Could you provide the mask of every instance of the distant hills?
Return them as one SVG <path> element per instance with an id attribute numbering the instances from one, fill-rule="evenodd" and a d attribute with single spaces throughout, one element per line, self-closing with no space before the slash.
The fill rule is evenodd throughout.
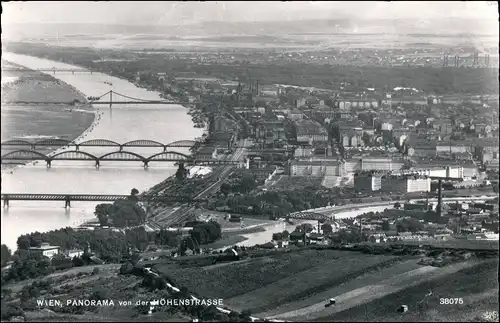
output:
<path id="1" fill-rule="evenodd" d="M 423 17 L 419 19 L 394 19 L 372 20 L 339 19 L 319 20 L 275 21 L 251 22 L 207 22 L 180 26 L 158 25 L 115 25 L 93 24 L 18 24 L 2 25 L 3 37 L 10 39 L 42 38 L 44 37 L 55 38 L 59 33 L 59 37 L 83 35 L 104 35 L 117 34 L 126 35 L 149 34 L 161 34 L 167 37 L 177 36 L 182 37 L 196 36 L 247 35 L 270 35 L 277 36 L 291 34 L 329 34 L 348 33 L 369 34 L 373 33 L 418 34 L 444 35 L 449 34 L 474 34 L 483 35 L 487 34 L 498 35 L 498 21 L 493 21 L 464 19 L 460 18 L 434 19 L 427 20 Z"/>

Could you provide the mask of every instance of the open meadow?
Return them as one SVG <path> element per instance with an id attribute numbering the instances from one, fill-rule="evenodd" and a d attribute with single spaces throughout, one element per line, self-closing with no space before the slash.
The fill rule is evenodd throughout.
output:
<path id="1" fill-rule="evenodd" d="M 472 280 L 466 278 L 466 273 L 476 270 L 482 273 L 474 280 L 479 282 L 472 292 L 471 301 L 479 302 L 478 308 L 486 310 L 492 303 L 493 290 L 498 288 L 498 282 L 492 282 L 497 276 L 493 259 L 482 259 L 474 257 L 466 261 L 462 260 L 442 267 L 419 265 L 420 256 L 410 256 L 376 255 L 352 251 L 300 249 L 287 252 L 278 252 L 270 251 L 241 261 L 212 265 L 208 263 L 197 268 L 193 265 L 165 264 L 156 264 L 156 268 L 171 279 L 175 285 L 185 287 L 191 292 L 200 297 L 211 298 L 223 298 L 225 306 L 237 311 L 249 311 L 261 318 L 271 318 L 298 321 L 325 320 L 329 321 L 382 320 L 402 320 L 395 311 L 400 304 L 409 304 L 413 309 L 431 288 L 442 297 L 467 297 L 462 291 L 468 288 L 458 286 L 471 284 Z M 418 314 L 419 319 L 431 320 L 436 310 Z M 338 302 L 335 306 L 325 307 L 326 300 L 334 296 Z M 372 314 L 367 320 L 364 316 L 364 303 Z M 448 284 L 443 290 L 436 287 L 440 284 Z M 457 293 L 452 293 L 450 288 L 456 288 Z M 383 300 L 387 298 L 392 300 L 386 304 Z M 462 320 L 459 315 L 456 320 Z M 387 319 L 382 315 L 389 315 Z"/>
<path id="2" fill-rule="evenodd" d="M 380 322 L 389 321 L 420 322 L 427 321 L 478 321 L 482 314 L 489 311 L 498 311 L 498 290 L 499 286 L 498 279 L 498 259 L 483 262 L 434 279 L 430 278 L 416 285 L 386 296 L 329 316 L 318 316 L 316 321 L 376 321 Z M 445 305 L 440 305 L 440 298 L 463 298 L 463 304 Z M 403 314 L 397 312 L 396 309 L 403 304 L 408 305 L 409 311 Z M 424 299 L 424 295 L 432 291 L 432 295 Z"/>

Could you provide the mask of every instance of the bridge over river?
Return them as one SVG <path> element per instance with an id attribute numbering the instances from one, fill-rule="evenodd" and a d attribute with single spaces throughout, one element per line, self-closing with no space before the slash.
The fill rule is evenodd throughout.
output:
<path id="1" fill-rule="evenodd" d="M 82 102 L 78 100 L 68 101 L 30 101 L 20 100 L 8 101 L 4 101 L 3 104 L 10 105 L 17 105 L 21 104 L 26 105 L 35 105 L 58 104 L 70 105 L 83 104 L 88 103 L 94 105 L 107 105 L 111 108 L 113 104 L 123 105 L 127 105 L 131 104 L 136 105 L 157 105 L 188 104 L 192 104 L 196 102 L 188 101 L 159 100 L 144 99 L 133 97 L 110 90 L 102 95 L 93 97 L 88 97 L 88 102 Z M 114 99 L 113 94 L 119 98 L 118 100 Z"/>
<path id="2" fill-rule="evenodd" d="M 9 193 L 7 194 L 1 194 L 1 198 L 4 202 L 4 208 L 9 207 L 9 201 L 65 201 L 65 207 L 71 207 L 71 201 L 88 201 L 101 202 L 131 199 L 131 195 L 112 195 L 90 194 L 41 194 L 19 193 Z M 187 195 L 167 196 L 145 195 L 139 195 L 134 197 L 139 201 L 146 202 L 174 202 L 189 203 L 203 201 L 205 199 L 198 199 Z"/>
<path id="3" fill-rule="evenodd" d="M 155 147 L 162 148 L 165 152 L 170 148 L 183 148 L 181 147 L 196 149 L 203 143 L 201 141 L 189 140 L 182 140 L 173 142 L 166 144 L 152 140 L 142 139 L 130 141 L 122 144 L 111 140 L 103 139 L 95 139 L 84 141 L 79 143 L 58 138 L 52 138 L 50 139 L 45 139 L 33 142 L 31 141 L 17 139 L 5 141 L 0 144 L 1 148 L 18 147 L 26 149 L 35 150 L 42 147 L 69 147 L 74 146 L 77 151 L 79 151 L 80 147 L 115 147 L 121 151 L 125 148 L 148 148 Z"/>
<path id="4" fill-rule="evenodd" d="M 239 161 L 223 159 L 209 159 L 197 158 L 181 153 L 173 151 L 162 152 L 146 157 L 134 152 L 126 151 L 116 151 L 97 156 L 87 152 L 75 150 L 73 151 L 64 151 L 53 154 L 46 155 L 42 153 L 32 150 L 16 150 L 1 156 L 1 164 L 22 164 L 22 162 L 37 161 L 45 161 L 48 168 L 50 168 L 53 161 L 95 161 L 95 168 L 99 168 L 102 161 L 143 162 L 144 168 L 148 167 L 150 162 L 174 162 L 201 165 L 207 164 L 212 165 L 216 164 L 223 165 L 239 165 Z"/>

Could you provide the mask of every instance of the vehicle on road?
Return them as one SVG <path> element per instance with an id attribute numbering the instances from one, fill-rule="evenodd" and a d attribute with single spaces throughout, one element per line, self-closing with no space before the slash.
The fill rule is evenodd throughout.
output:
<path id="1" fill-rule="evenodd" d="M 408 310 L 408 306 L 406 305 L 401 305 L 399 309 L 398 308 L 398 312 L 402 313 L 406 313 Z"/>
<path id="2" fill-rule="evenodd" d="M 334 298 L 330 298 L 329 300 L 328 298 L 326 305 L 325 303 L 325 307 L 329 307 L 336 304 L 336 299 Z"/>

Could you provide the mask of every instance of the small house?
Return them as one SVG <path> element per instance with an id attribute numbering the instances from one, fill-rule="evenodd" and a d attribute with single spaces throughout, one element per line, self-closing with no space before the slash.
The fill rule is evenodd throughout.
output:
<path id="1" fill-rule="evenodd" d="M 63 252 L 64 256 L 67 258 L 73 259 L 73 258 L 77 257 L 77 258 L 81 257 L 84 253 L 84 251 L 79 249 L 75 249 L 73 250 L 67 250 Z"/>

